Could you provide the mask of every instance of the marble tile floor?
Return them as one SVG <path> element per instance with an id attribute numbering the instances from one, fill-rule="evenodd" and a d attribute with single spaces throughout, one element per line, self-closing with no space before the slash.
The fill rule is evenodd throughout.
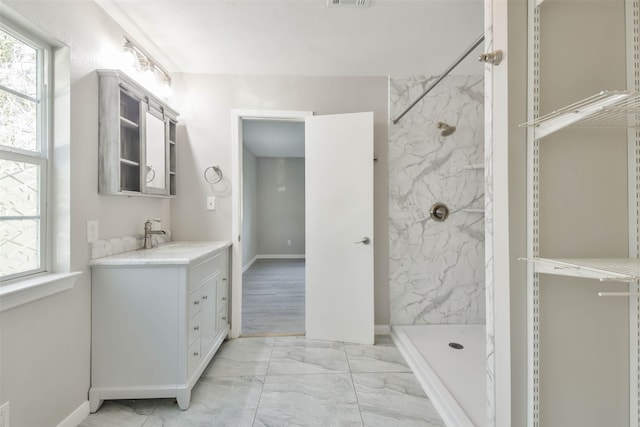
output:
<path id="1" fill-rule="evenodd" d="M 187 411 L 181 411 L 173 399 L 153 399 L 106 401 L 98 412 L 89 416 L 80 427 L 150 427 L 227 426 L 232 427 L 255 426 L 379 426 L 436 427 L 444 424 L 389 336 L 377 336 L 375 345 L 359 345 L 325 341 L 309 340 L 304 337 L 266 337 L 242 338 L 226 341 L 205 371 L 193 390 L 191 404 Z"/>
<path id="2" fill-rule="evenodd" d="M 305 259 L 257 259 L 243 274 L 242 305 L 242 336 L 255 336 L 275 334 L 296 334 L 303 335 L 305 330 Z"/>

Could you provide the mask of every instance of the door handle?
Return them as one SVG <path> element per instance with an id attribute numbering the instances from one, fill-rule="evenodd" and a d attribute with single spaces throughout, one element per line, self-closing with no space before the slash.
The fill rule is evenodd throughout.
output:
<path id="1" fill-rule="evenodd" d="M 367 245 L 371 242 L 370 238 L 365 236 L 365 237 L 362 238 L 362 240 L 355 242 L 354 243 L 358 244 L 363 243 L 361 244 Z"/>

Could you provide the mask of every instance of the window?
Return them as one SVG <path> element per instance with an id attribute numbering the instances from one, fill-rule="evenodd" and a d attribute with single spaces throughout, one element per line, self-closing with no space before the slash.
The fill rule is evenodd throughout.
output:
<path id="1" fill-rule="evenodd" d="M 47 264 L 47 181 L 49 161 L 49 134 L 47 122 L 48 108 L 46 60 L 49 55 L 44 45 L 5 25 L 0 24 L 0 280 L 11 279 L 45 271 Z"/>

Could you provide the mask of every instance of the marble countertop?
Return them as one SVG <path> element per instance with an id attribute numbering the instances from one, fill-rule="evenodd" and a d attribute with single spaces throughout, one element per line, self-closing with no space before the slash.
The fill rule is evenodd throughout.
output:
<path id="1" fill-rule="evenodd" d="M 135 265 L 159 265 L 164 264 L 169 265 L 184 264 L 188 264 L 215 251 L 231 246 L 231 241 L 172 241 L 150 249 L 140 249 L 91 260 L 90 266 L 112 266 Z"/>

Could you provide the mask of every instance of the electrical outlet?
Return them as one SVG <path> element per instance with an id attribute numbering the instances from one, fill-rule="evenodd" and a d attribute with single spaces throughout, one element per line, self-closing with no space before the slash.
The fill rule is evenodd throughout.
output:
<path id="1" fill-rule="evenodd" d="M 0 406 L 0 427 L 10 427 L 10 411 L 9 413 L 10 405 L 8 401 Z"/>
<path id="2" fill-rule="evenodd" d="M 207 198 L 207 210 L 215 210 L 216 208 L 216 198 L 212 196 L 208 197 Z"/>
<path id="3" fill-rule="evenodd" d="M 87 221 L 86 225 L 87 239 L 87 243 L 91 243 L 97 241 L 98 239 L 98 222 L 97 220 L 93 220 L 91 221 Z"/>

